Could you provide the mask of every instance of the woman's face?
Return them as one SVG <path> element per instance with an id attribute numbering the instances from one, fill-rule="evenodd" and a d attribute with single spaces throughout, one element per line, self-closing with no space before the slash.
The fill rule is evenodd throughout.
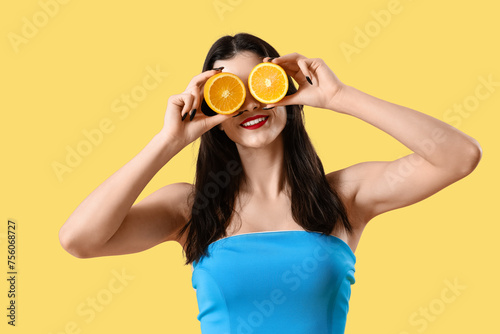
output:
<path id="1" fill-rule="evenodd" d="M 264 146 L 274 141 L 281 133 L 285 126 L 287 114 L 285 106 L 279 106 L 269 110 L 263 110 L 262 108 L 268 106 L 256 100 L 250 93 L 248 86 L 248 77 L 253 67 L 262 62 L 262 58 L 252 52 L 245 51 L 236 54 L 233 58 L 225 60 L 219 60 L 215 61 L 213 68 L 224 66 L 223 72 L 229 72 L 238 76 L 244 82 L 246 89 L 246 98 L 244 103 L 239 110 L 234 113 L 235 116 L 242 111 L 244 111 L 241 115 L 228 119 L 218 125 L 219 129 L 223 130 L 230 139 L 241 146 L 258 148 Z M 246 128 L 241 125 L 247 118 L 256 116 L 268 117 L 264 124 L 256 129 Z"/>

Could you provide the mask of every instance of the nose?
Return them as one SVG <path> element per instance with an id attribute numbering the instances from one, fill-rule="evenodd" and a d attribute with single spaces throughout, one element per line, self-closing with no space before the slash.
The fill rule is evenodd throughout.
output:
<path id="1" fill-rule="evenodd" d="M 256 100 L 250 92 L 247 86 L 246 88 L 246 96 L 245 100 L 243 104 L 238 112 L 245 111 L 252 111 L 256 109 L 262 108 L 263 104 Z"/>

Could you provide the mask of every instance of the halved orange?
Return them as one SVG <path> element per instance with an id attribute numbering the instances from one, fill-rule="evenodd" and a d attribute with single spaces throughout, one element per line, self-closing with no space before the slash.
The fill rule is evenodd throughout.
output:
<path id="1" fill-rule="evenodd" d="M 246 89 L 241 79 L 234 74 L 226 72 L 221 72 L 210 77 L 206 82 L 204 88 L 204 98 L 209 107 L 214 111 L 221 114 L 230 114 L 238 110 L 244 103 L 246 96 Z"/>
<path id="2" fill-rule="evenodd" d="M 277 102 L 285 96 L 288 90 L 288 78 L 284 69 L 280 66 L 276 64 L 268 62 L 263 62 L 255 66 L 250 73 L 248 79 L 248 85 L 250 93 L 259 101 L 262 103 L 268 104 Z"/>

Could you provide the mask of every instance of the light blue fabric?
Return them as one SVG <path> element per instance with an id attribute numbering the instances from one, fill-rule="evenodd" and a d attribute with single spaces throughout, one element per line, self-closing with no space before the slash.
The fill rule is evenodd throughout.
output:
<path id="1" fill-rule="evenodd" d="M 219 239 L 208 246 L 209 256 L 193 262 L 192 285 L 196 290 L 199 312 L 198 316 L 203 334 L 264 334 L 268 333 L 305 334 L 344 334 L 351 292 L 351 285 L 355 283 L 354 275 L 356 258 L 350 247 L 342 240 L 334 236 L 301 230 L 275 231 L 240 234 Z"/>

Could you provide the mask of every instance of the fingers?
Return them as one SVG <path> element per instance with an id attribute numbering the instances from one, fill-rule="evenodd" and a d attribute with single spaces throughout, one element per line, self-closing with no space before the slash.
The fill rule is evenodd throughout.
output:
<path id="1" fill-rule="evenodd" d="M 191 121 L 194 117 L 197 111 L 200 110 L 202 97 L 199 89 L 193 89 L 191 93 L 193 97 L 192 111 L 191 109 L 190 114 L 189 120 Z"/>
<path id="2" fill-rule="evenodd" d="M 173 95 L 169 98 L 168 103 L 167 109 L 173 109 L 175 114 L 180 115 L 182 122 L 190 114 L 194 116 L 194 113 L 197 107 L 195 103 L 197 102 L 196 94 L 186 92 L 177 95 Z"/>
<path id="3" fill-rule="evenodd" d="M 273 62 L 277 64 L 285 63 L 290 62 L 295 63 L 300 59 L 307 59 L 307 57 L 295 52 L 296 53 L 292 53 L 277 57 L 271 60 Z M 267 57 L 263 59 L 268 59 L 272 57 Z"/>
<path id="4" fill-rule="evenodd" d="M 295 61 L 291 61 L 290 59 L 286 60 L 281 59 L 281 57 L 274 58 L 270 57 L 265 57 L 267 58 L 263 58 L 264 62 L 271 62 L 275 64 L 279 65 L 284 68 L 288 75 L 294 76 L 299 70 L 296 59 Z"/>
<path id="5" fill-rule="evenodd" d="M 312 81 L 314 70 L 314 68 L 312 72 L 311 70 L 312 66 L 314 63 L 314 59 L 299 59 L 297 63 L 299 67 L 301 72 L 305 78 L 307 82 L 311 85 L 313 85 L 313 81 Z"/>
<path id="6" fill-rule="evenodd" d="M 181 118 L 182 121 L 186 118 L 188 114 L 193 108 L 194 96 L 190 94 L 182 94 L 181 93 L 180 98 L 184 104 L 182 107 L 181 114 L 182 117 Z"/>
<path id="7" fill-rule="evenodd" d="M 188 85 L 188 88 L 197 87 L 197 88 L 201 88 L 210 77 L 216 74 L 221 72 L 224 67 L 219 67 L 218 69 L 214 69 L 205 71 L 197 75 L 192 78 Z"/>

